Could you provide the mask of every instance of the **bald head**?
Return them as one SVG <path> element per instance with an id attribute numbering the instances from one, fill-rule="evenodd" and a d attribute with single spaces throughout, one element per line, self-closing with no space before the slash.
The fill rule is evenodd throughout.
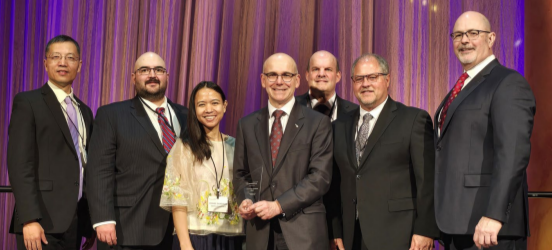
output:
<path id="1" fill-rule="evenodd" d="M 460 35 L 456 35 L 457 39 L 453 39 L 454 50 L 455 54 L 466 71 L 471 69 L 493 54 L 492 48 L 497 34 L 491 31 L 491 26 L 489 21 L 483 14 L 473 11 L 466 11 L 456 21 L 452 32 Z"/>
<path id="2" fill-rule="evenodd" d="M 297 67 L 295 62 L 293 58 L 288 55 L 284 53 L 275 53 L 267 58 L 264 63 L 263 66 L 263 72 L 267 73 L 266 72 L 267 67 L 269 64 L 278 63 L 289 64 L 289 70 L 293 71 L 289 73 L 297 73 Z"/>
<path id="3" fill-rule="evenodd" d="M 478 12 L 472 11 L 467 11 L 462 14 L 456 21 L 454 28 L 455 32 L 458 28 L 459 29 L 468 24 L 477 25 L 478 29 L 487 31 L 491 31 L 491 26 L 489 20 L 482 14 Z"/>
<path id="4" fill-rule="evenodd" d="M 139 68 L 146 66 L 149 64 L 153 63 L 166 69 L 166 65 L 164 60 L 157 54 L 153 52 L 146 52 L 137 58 L 134 69 L 135 71 Z"/>
<path id="5" fill-rule="evenodd" d="M 313 63 L 313 59 L 314 61 L 321 60 L 325 60 L 329 59 L 334 64 L 332 65 L 337 72 L 341 71 L 340 70 L 339 64 L 337 59 L 333 54 L 329 52 L 324 50 L 320 50 L 320 51 L 315 52 L 310 58 L 307 65 L 307 71 L 311 70 L 310 69 L 310 67 Z"/>

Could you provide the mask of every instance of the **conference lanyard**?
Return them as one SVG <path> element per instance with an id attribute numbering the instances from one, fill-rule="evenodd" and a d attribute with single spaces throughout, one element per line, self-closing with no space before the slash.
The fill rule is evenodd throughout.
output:
<path id="1" fill-rule="evenodd" d="M 219 199 L 221 182 L 223 177 L 224 167 L 225 160 L 224 162 L 225 154 L 225 150 L 224 141 L 222 135 L 223 134 L 219 132 L 220 134 L 222 146 L 222 157 L 223 161 L 222 162 L 221 174 L 220 181 L 218 177 L 218 172 L 214 161 L 212 157 L 212 153 L 210 157 L 214 167 L 215 171 L 215 178 L 217 190 L 216 194 L 217 198 L 218 199 Z"/>

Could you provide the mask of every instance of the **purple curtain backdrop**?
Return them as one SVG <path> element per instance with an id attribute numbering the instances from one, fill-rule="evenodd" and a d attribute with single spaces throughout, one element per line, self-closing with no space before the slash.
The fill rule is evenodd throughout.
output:
<path id="1" fill-rule="evenodd" d="M 307 62 L 313 52 L 323 49 L 332 52 L 339 60 L 343 77 L 337 88 L 338 95 L 355 102 L 350 83 L 350 69 L 353 60 L 364 52 L 377 53 L 388 59 L 391 71 L 390 96 L 396 100 L 433 112 L 462 71 L 452 49 L 449 35 L 457 17 L 464 11 L 475 10 L 487 15 L 498 37 L 494 52 L 501 63 L 522 73 L 524 66 L 524 0 L 354 0 L 332 1 L 292 0 L 271 1 L 229 0 L 198 1 L 162 0 L 141 1 L 123 0 L 0 0 L 0 40 L 2 45 L 0 51 L 0 116 L 0 185 L 9 185 L 6 161 L 7 133 L 13 98 L 16 93 L 41 87 L 47 80 L 43 64 L 45 46 L 48 40 L 59 34 L 68 34 L 80 42 L 83 64 L 82 70 L 73 84 L 76 95 L 91 107 L 94 112 L 99 106 L 134 97 L 134 91 L 129 79 L 136 57 L 147 51 L 155 51 L 165 59 L 170 75 L 167 96 L 176 102 L 186 105 L 192 88 L 202 80 L 212 80 L 221 85 L 229 101 L 229 108 L 221 129 L 233 136 L 238 119 L 266 105 L 267 97 L 259 81 L 264 59 L 275 52 L 286 52 L 296 59 L 300 73 L 305 72 Z M 15 249 L 15 239 L 8 231 L 14 204 L 13 194 L 0 194 L 0 249 Z M 303 77 L 296 94 L 303 94 L 308 88 Z"/>

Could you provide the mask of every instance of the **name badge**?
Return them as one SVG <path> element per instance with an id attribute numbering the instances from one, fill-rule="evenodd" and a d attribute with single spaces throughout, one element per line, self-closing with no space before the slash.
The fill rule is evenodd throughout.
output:
<path id="1" fill-rule="evenodd" d="M 218 198 L 215 196 L 209 196 L 208 199 L 208 211 L 211 212 L 228 213 L 228 197 L 225 197 L 221 196 Z"/>

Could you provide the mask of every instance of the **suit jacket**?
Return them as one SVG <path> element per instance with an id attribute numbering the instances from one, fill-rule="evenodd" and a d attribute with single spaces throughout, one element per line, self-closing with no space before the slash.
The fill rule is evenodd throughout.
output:
<path id="1" fill-rule="evenodd" d="M 139 97 L 133 99 L 119 102 L 100 107 L 97 112 L 94 131 L 91 138 L 90 150 L 89 171 L 87 178 L 91 217 L 94 224 L 106 221 L 116 221 L 117 244 L 130 246 L 141 245 L 156 245 L 161 242 L 168 226 L 170 213 L 159 207 L 167 156 L 162 143 Z M 168 100 L 168 104 L 172 107 L 183 130 L 186 125 L 187 109 Z"/>
<path id="2" fill-rule="evenodd" d="M 279 222 L 284 238 L 290 250 L 312 250 L 328 249 L 325 209 L 322 200 L 322 196 L 329 188 L 332 172 L 332 148 L 331 125 L 329 118 L 296 102 L 291 111 L 283 136 L 274 168 L 272 168 L 269 140 L 269 113 L 266 107 L 241 119 L 238 124 L 234 163 L 234 187 L 239 204 L 245 199 L 244 188 L 246 182 L 257 181 L 260 188 L 259 192 L 261 200 L 273 201 L 278 200 L 285 215 L 273 218 Z M 267 249 L 269 234 L 270 221 L 256 217 L 246 222 L 247 244 L 247 249 Z"/>
<path id="3" fill-rule="evenodd" d="M 528 83 L 520 74 L 499 64 L 496 59 L 490 63 L 477 75 L 470 82 L 457 96 L 450 106 L 440 136 L 435 132 L 436 159 L 435 202 L 437 222 L 441 231 L 450 234 L 473 234 L 478 221 L 484 216 L 503 222 L 499 235 L 518 236 L 529 236 L 526 168 L 529 161 L 533 120 L 535 112 L 535 99 Z M 436 122 L 444 103 L 441 103 L 435 114 Z M 450 92 L 444 99 L 448 99 Z"/>
<path id="4" fill-rule="evenodd" d="M 343 114 L 353 110 L 359 106 L 347 100 L 343 99 L 337 95 L 336 94 L 337 110 L 337 118 L 338 118 Z M 311 108 L 311 100 L 308 90 L 306 93 L 298 96 L 295 96 L 296 101 L 300 104 Z M 332 113 L 333 115 L 333 110 Z"/>
<path id="5" fill-rule="evenodd" d="M 88 229 L 85 235 L 93 233 L 89 223 L 82 223 L 90 220 L 87 209 L 85 194 L 78 203 L 77 201 L 79 189 L 79 174 L 80 170 L 78 158 L 69 129 L 68 124 L 60 104 L 53 91 L 47 83 L 39 89 L 18 93 L 14 99 L 8 134 L 9 138 L 7 156 L 8 172 L 16 202 L 11 224 L 10 232 L 21 233 L 23 224 L 37 219 L 46 233 L 62 233 L 67 230 L 73 219 L 77 210 L 79 214 L 79 223 L 84 229 Z M 91 109 L 75 96 L 80 108 L 86 129 L 88 139 L 92 130 L 93 115 Z"/>
<path id="6" fill-rule="evenodd" d="M 340 117 L 333 123 L 334 139 L 334 178 L 331 186 L 338 191 L 329 190 L 335 195 L 328 195 L 326 203 L 335 204 L 329 211 L 330 225 L 334 238 L 343 238 L 345 249 L 352 249 L 356 217 L 355 207 L 357 210 L 363 239 L 368 249 L 409 249 L 412 235 L 416 234 L 434 238 L 440 235 L 435 222 L 433 192 L 434 164 L 433 131 L 431 118 L 425 110 L 406 106 L 389 98 L 383 108 L 371 133 L 359 164 L 356 159 L 355 133 L 359 119 L 360 107 Z"/>

